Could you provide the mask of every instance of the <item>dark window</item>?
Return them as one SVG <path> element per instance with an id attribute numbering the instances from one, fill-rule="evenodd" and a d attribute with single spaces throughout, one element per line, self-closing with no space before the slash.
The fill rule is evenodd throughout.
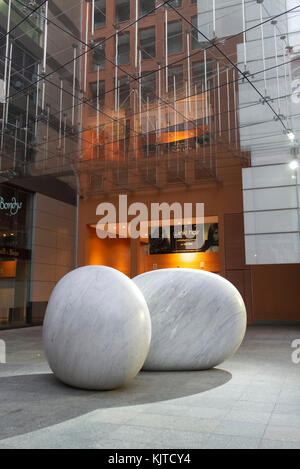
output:
<path id="1" fill-rule="evenodd" d="M 151 11 L 155 8 L 156 0 L 140 0 L 140 14 L 142 15 L 146 14 Z"/>
<path id="2" fill-rule="evenodd" d="M 122 22 L 130 19 L 130 0 L 115 0 L 115 19 L 116 23 Z"/>
<path id="3" fill-rule="evenodd" d="M 156 76 L 154 73 L 148 74 L 150 73 L 144 75 L 141 80 L 142 90 L 142 96 L 143 104 L 146 104 L 149 97 L 149 102 L 153 102 L 156 98 Z"/>
<path id="4" fill-rule="evenodd" d="M 14 43 L 12 58 L 11 83 L 11 87 L 19 91 L 23 88 L 28 86 L 33 81 L 36 70 L 35 66 L 36 60 L 17 46 Z M 5 48 L 2 48 L 0 53 L 1 61 L 0 71 L 4 70 L 3 63 L 4 65 Z"/>
<path id="5" fill-rule="evenodd" d="M 117 185 L 124 186 L 128 186 L 129 178 L 128 168 L 124 167 L 125 168 L 118 168 L 116 171 L 116 179 Z"/>
<path id="6" fill-rule="evenodd" d="M 197 85 L 198 89 L 198 91 L 200 91 L 205 88 L 205 69 L 204 62 L 195 62 L 192 65 L 193 86 Z M 210 81 L 213 71 L 212 63 L 211 61 L 207 61 L 207 79 L 208 83 L 207 87 L 209 88 L 210 86 Z"/>
<path id="7" fill-rule="evenodd" d="M 157 182 L 157 173 L 155 169 L 154 170 L 152 166 L 149 167 L 147 164 L 147 167 L 140 170 L 140 173 L 142 181 L 147 184 L 156 184 Z"/>
<path id="8" fill-rule="evenodd" d="M 99 173 L 97 173 L 92 175 L 91 176 L 90 181 L 91 189 L 94 190 L 102 190 L 103 188 L 104 182 L 104 178 L 103 174 Z"/>
<path id="9" fill-rule="evenodd" d="M 182 5 L 182 0 L 171 0 L 170 3 L 173 7 L 178 8 L 180 8 Z"/>
<path id="10" fill-rule="evenodd" d="M 28 91 L 24 91 L 37 79 L 37 66 L 36 59 L 18 45 L 14 43 L 12 51 L 11 76 L 9 94 L 13 95 L 17 92 L 16 96 L 10 100 L 10 104 L 8 116 L 9 125 L 5 132 L 11 136 L 4 139 L 5 151 L 8 155 L 16 152 L 16 161 L 24 161 L 24 151 L 27 98 Z M 33 88 L 29 94 L 29 108 L 27 142 L 27 153 L 26 157 L 28 163 L 34 160 L 35 151 L 31 144 L 33 138 L 33 134 L 36 97 L 36 87 Z M 0 75 L 2 79 L 4 73 L 5 53 L 5 46 L 0 49 Z M 1 119 L 3 108 L 0 103 L 0 107 Z"/>
<path id="11" fill-rule="evenodd" d="M 93 70 L 97 70 L 99 65 L 100 70 L 105 68 L 105 61 L 106 57 L 105 50 L 105 43 L 103 39 L 101 39 L 98 44 L 93 50 Z"/>
<path id="12" fill-rule="evenodd" d="M 142 52 L 142 59 L 150 59 L 155 57 L 156 55 L 156 50 L 155 31 L 155 27 L 151 27 L 146 29 L 140 30 L 140 45 Z"/>
<path id="13" fill-rule="evenodd" d="M 183 181 L 185 180 L 185 163 L 184 159 L 178 158 L 177 157 L 177 161 L 169 161 L 168 163 L 167 176 L 168 182 L 178 182 L 178 180 Z"/>
<path id="14" fill-rule="evenodd" d="M 99 102 L 100 108 L 103 108 L 105 103 L 105 81 L 100 81 L 99 84 Z M 90 83 L 91 97 L 92 102 L 94 106 L 97 106 L 97 82 L 93 83 Z"/>
<path id="15" fill-rule="evenodd" d="M 192 30 L 192 48 L 193 50 L 198 49 L 205 47 L 207 43 L 206 42 L 199 32 L 194 28 Z M 194 26 L 197 28 L 198 24 L 198 16 L 196 15 L 197 16 L 192 17 L 191 21 L 193 25 Z"/>
<path id="16" fill-rule="evenodd" d="M 184 66 L 181 65 L 172 67 L 169 68 L 168 77 L 169 89 L 169 93 L 172 94 L 174 93 L 174 83 L 176 87 L 176 93 L 177 97 L 184 96 L 185 96 L 184 82 L 183 73 L 183 67 Z M 175 76 L 175 81 L 174 79 Z"/>
<path id="17" fill-rule="evenodd" d="M 121 109 L 128 109 L 130 106 L 130 82 L 128 77 L 123 77 L 119 79 L 119 105 Z"/>
<path id="18" fill-rule="evenodd" d="M 182 25 L 181 21 L 175 21 L 177 22 L 168 23 L 168 52 L 169 56 L 170 54 L 182 52 L 183 48 L 182 47 Z"/>
<path id="19" fill-rule="evenodd" d="M 100 27 L 105 26 L 106 22 L 106 0 L 96 0 L 95 3 L 94 23 L 94 25 L 96 29 Z"/>
<path id="20" fill-rule="evenodd" d="M 129 64 L 130 60 L 130 34 L 128 33 L 120 33 L 118 37 L 118 61 L 119 65 Z"/>

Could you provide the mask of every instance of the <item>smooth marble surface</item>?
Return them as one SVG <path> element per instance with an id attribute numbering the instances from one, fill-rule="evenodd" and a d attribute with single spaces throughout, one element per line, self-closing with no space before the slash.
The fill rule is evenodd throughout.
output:
<path id="1" fill-rule="evenodd" d="M 75 387 L 93 390 L 107 390 L 117 388 L 136 376 L 142 367 L 148 353 L 151 339 L 151 323 L 148 308 L 143 295 L 133 282 L 123 274 L 111 268 L 100 266 L 88 266 L 73 271 L 65 276 L 57 285 L 52 294 L 47 308 L 43 331 L 44 348 L 49 365 L 56 376 L 65 383 Z"/>
<path id="2" fill-rule="evenodd" d="M 162 269 L 143 274 L 133 279 L 142 292 L 147 302 L 152 322 L 152 335 L 150 351 L 144 366 L 145 370 L 200 370 L 213 368 L 234 354 L 242 343 L 246 330 L 246 309 L 241 295 L 232 284 L 220 276 L 203 271 L 190 269 Z"/>

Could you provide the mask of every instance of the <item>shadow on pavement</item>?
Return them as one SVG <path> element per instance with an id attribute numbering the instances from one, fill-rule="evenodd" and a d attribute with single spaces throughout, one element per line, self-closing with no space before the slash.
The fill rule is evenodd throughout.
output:
<path id="1" fill-rule="evenodd" d="M 55 378 L 53 374 L 37 374 L 6 377 L 0 378 L 0 440 L 14 436 L 30 432 L 69 420 L 99 409 L 105 409 L 115 407 L 125 407 L 158 402 L 196 395 L 221 386 L 230 381 L 232 377 L 230 373 L 219 369 L 214 369 L 209 371 L 199 372 L 141 372 L 138 377 L 125 387 L 114 391 L 99 392 L 79 390 L 66 386 Z"/>

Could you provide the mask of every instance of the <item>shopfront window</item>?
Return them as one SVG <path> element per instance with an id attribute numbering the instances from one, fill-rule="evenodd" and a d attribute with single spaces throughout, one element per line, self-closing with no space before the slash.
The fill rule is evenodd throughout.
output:
<path id="1" fill-rule="evenodd" d="M 32 220 L 32 194 L 22 191 L 4 185 L 0 185 L 0 190 L 0 327 L 17 326 L 22 326 L 30 321 L 28 308 L 30 299 L 29 294 L 30 290 L 31 252 L 31 248 L 32 238 L 31 234 Z"/>

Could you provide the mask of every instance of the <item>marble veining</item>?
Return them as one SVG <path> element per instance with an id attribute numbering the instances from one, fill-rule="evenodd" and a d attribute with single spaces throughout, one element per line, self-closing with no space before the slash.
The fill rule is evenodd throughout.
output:
<path id="1" fill-rule="evenodd" d="M 133 279 L 145 297 L 150 313 L 152 324 L 152 336 L 149 354 L 144 366 L 145 370 L 201 370 L 213 368 L 234 354 L 242 343 L 246 330 L 246 310 L 242 297 L 236 288 L 229 282 L 220 276 L 203 271 L 191 269 L 163 269 L 145 273 Z"/>
<path id="2" fill-rule="evenodd" d="M 151 323 L 148 308 L 143 295 L 137 287 L 128 277 L 116 270 L 102 266 L 90 266 L 77 269 L 66 275 L 56 286 L 50 298 L 46 313 L 43 330 L 43 337 L 45 353 L 50 366 L 55 375 L 63 382 L 75 387 L 93 390 L 105 390 L 117 388 L 136 376 L 142 367 L 148 353 L 151 339 Z"/>

